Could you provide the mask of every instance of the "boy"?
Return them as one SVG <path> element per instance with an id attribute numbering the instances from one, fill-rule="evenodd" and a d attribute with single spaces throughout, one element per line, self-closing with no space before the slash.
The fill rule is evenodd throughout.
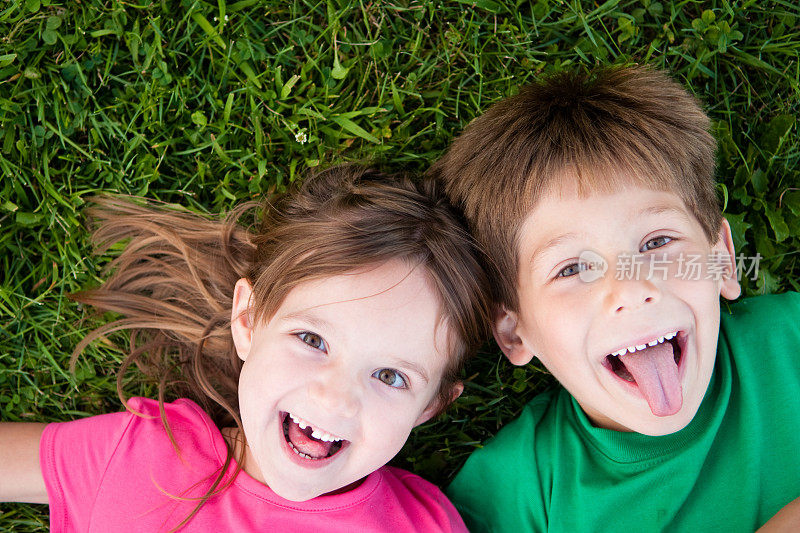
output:
<path id="1" fill-rule="evenodd" d="M 432 170 L 444 183 L 454 202 L 462 207 L 477 238 L 498 268 L 497 309 L 493 330 L 499 346 L 513 364 L 523 365 L 537 357 L 565 388 L 536 397 L 520 415 L 481 450 L 474 452 L 450 487 L 448 493 L 473 531 L 753 531 L 800 494 L 800 416 L 799 295 L 794 293 L 749 299 L 732 306 L 720 320 L 719 296 L 735 300 L 740 292 L 730 227 L 720 211 L 713 178 L 715 141 L 708 132 L 709 121 L 693 97 L 663 73 L 635 66 L 553 76 L 497 104 L 471 123 Z"/>

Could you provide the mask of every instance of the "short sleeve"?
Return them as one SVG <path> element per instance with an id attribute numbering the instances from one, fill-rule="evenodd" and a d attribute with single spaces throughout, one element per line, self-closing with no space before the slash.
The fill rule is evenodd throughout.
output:
<path id="1" fill-rule="evenodd" d="M 127 412 L 90 417 L 70 422 L 49 424 L 44 430 L 40 443 L 40 461 L 49 501 L 52 531 L 83 531 L 87 529 L 99 486 L 111 457 L 134 416 Z"/>

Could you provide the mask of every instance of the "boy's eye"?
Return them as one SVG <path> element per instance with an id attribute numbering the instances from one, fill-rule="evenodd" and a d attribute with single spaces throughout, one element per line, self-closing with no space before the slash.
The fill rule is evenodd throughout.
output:
<path id="1" fill-rule="evenodd" d="M 298 338 L 311 347 L 324 352 L 326 351 L 326 346 L 325 342 L 320 335 L 316 334 L 312 332 L 302 332 L 297 334 Z"/>
<path id="2" fill-rule="evenodd" d="M 384 368 L 385 369 L 380 369 L 374 372 L 372 376 L 387 385 L 394 388 L 406 388 L 407 384 L 405 378 L 398 372 L 392 369 Z"/>
<path id="3" fill-rule="evenodd" d="M 659 248 L 664 246 L 673 240 L 671 237 L 665 236 L 659 236 L 646 241 L 640 250 L 643 254 L 644 252 Z"/>
<path id="4" fill-rule="evenodd" d="M 570 277 L 588 269 L 590 267 L 585 263 L 574 263 L 567 266 L 558 272 L 557 277 Z"/>

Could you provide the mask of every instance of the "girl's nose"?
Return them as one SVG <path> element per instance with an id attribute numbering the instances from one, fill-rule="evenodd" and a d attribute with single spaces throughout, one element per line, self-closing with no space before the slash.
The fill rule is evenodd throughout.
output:
<path id="1" fill-rule="evenodd" d="M 347 418 L 353 417 L 358 413 L 360 406 L 357 392 L 358 386 L 352 378 L 346 378 L 343 373 L 333 369 L 321 370 L 316 378 L 309 385 L 309 395 L 311 399 L 328 410 L 333 414 Z"/>

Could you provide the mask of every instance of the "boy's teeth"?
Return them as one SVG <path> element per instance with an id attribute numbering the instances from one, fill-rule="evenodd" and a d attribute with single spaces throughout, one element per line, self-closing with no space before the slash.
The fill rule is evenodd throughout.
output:
<path id="1" fill-rule="evenodd" d="M 635 345 L 629 346 L 612 353 L 611 355 L 618 357 L 627 353 L 633 353 L 637 351 L 642 350 L 648 347 L 652 347 L 664 342 L 666 340 L 670 340 L 676 336 L 677 332 L 673 332 L 666 335 L 657 338 L 645 344 Z"/>

